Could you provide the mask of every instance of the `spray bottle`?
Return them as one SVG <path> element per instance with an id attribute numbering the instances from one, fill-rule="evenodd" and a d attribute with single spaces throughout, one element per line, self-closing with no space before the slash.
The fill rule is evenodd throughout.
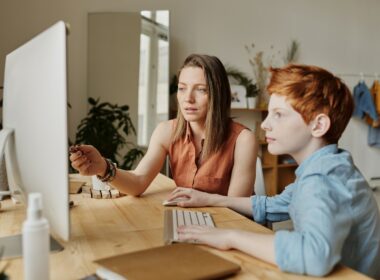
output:
<path id="1" fill-rule="evenodd" d="M 48 222 L 42 215 L 42 195 L 39 193 L 30 193 L 28 199 L 27 218 L 23 224 L 22 235 L 23 263 L 24 261 L 24 279 L 29 280 L 49 280 L 49 255 L 50 249 L 49 226 Z"/>

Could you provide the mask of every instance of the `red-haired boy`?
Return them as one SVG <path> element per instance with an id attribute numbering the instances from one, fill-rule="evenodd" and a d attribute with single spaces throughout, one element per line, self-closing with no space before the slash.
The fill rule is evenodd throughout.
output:
<path id="1" fill-rule="evenodd" d="M 267 117 L 261 125 L 266 133 L 269 152 L 276 155 L 290 154 L 299 165 L 296 171 L 296 180 L 280 194 L 273 197 L 257 196 L 246 198 L 223 197 L 219 195 L 202 193 L 194 190 L 178 188 L 172 193 L 172 199 L 186 195 L 190 200 L 178 203 L 181 207 L 198 206 L 225 206 L 252 217 L 258 223 L 281 221 L 290 217 L 294 225 L 294 231 L 283 230 L 272 234 L 262 234 L 237 230 L 219 229 L 194 226 L 179 228 L 179 239 L 184 240 L 194 240 L 221 249 L 237 249 L 279 266 L 282 271 L 319 276 L 327 275 L 336 264 L 340 263 L 375 278 L 380 278 L 380 222 L 379 211 L 371 190 L 363 176 L 355 166 L 349 152 L 339 149 L 337 144 L 351 117 L 354 105 L 350 92 L 345 84 L 331 73 L 318 67 L 302 65 L 289 65 L 283 68 L 273 68 L 268 90 L 271 95 Z"/>

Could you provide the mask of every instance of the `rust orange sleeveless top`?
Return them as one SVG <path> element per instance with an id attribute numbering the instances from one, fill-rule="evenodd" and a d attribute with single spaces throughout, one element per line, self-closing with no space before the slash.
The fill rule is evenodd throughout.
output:
<path id="1" fill-rule="evenodd" d="M 198 166 L 197 167 L 196 160 L 197 157 L 193 141 L 192 132 L 188 124 L 185 138 L 170 144 L 169 151 L 170 166 L 173 178 L 177 186 L 193 188 L 210 193 L 217 193 L 223 195 L 227 195 L 234 163 L 234 151 L 237 138 L 241 131 L 248 128 L 231 120 L 229 127 L 229 136 L 227 140 L 220 150 L 209 157 Z M 176 120 L 174 120 L 173 125 L 174 127 L 176 124 Z"/>

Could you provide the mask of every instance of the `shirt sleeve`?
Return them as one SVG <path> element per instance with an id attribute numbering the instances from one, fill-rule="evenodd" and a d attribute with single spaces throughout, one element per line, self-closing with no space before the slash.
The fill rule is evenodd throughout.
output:
<path id="1" fill-rule="evenodd" d="M 294 184 L 289 184 L 281 194 L 272 197 L 257 195 L 252 196 L 251 200 L 253 217 L 257 223 L 263 224 L 267 221 L 276 222 L 290 219 L 289 218 L 288 209 L 292 196 L 292 193 L 294 188 Z"/>
<path id="2" fill-rule="evenodd" d="M 297 198 L 292 205 L 295 209 L 295 219 L 293 220 L 295 227 L 295 231 L 279 231 L 275 233 L 275 248 L 276 262 L 282 271 L 318 276 L 323 276 L 329 273 L 336 264 L 340 261 L 343 244 L 348 235 L 352 223 L 350 209 L 348 206 L 349 200 L 347 193 L 341 192 L 335 182 L 323 175 L 312 175 L 305 178 L 303 182 L 299 182 L 300 193 L 297 193 Z"/>

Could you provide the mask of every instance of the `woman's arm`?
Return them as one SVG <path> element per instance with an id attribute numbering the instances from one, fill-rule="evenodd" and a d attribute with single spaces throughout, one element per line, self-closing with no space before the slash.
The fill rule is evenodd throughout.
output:
<path id="1" fill-rule="evenodd" d="M 230 183 L 229 185 L 228 196 L 243 197 L 251 196 L 253 192 L 254 185 L 256 174 L 256 163 L 258 151 L 258 144 L 255 135 L 251 131 L 247 130 L 243 130 L 239 135 L 236 142 L 235 146 L 234 157 L 234 165 L 232 171 Z"/>
<path id="2" fill-rule="evenodd" d="M 129 171 L 118 169 L 115 178 L 112 182 L 112 186 L 115 187 L 122 192 L 127 194 L 137 196 L 141 194 L 145 191 L 161 169 L 167 155 L 171 139 L 172 121 L 167 121 L 159 124 L 154 131 L 151 137 L 149 146 L 147 152 L 134 171 Z"/>
<path id="3" fill-rule="evenodd" d="M 129 171 L 117 169 L 116 174 L 111 184 L 119 190 L 124 193 L 137 196 L 143 193 L 158 173 L 162 166 L 166 157 L 171 139 L 172 121 L 168 121 L 159 124 L 154 131 L 146 154 L 142 159 L 135 170 Z M 72 166 L 82 174 L 86 176 L 97 175 L 103 177 L 106 171 L 107 165 L 105 160 L 94 146 L 87 145 L 81 145 L 73 148 L 70 158 Z"/>

